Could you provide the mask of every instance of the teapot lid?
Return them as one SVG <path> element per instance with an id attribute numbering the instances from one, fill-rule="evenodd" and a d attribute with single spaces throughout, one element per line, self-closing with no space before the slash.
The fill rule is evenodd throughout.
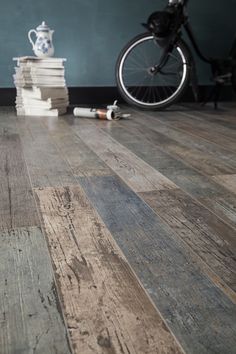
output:
<path id="1" fill-rule="evenodd" d="M 36 28 L 38 32 L 39 31 L 46 31 L 44 32 L 49 31 L 51 30 L 45 22 L 44 20 L 42 23 L 43 24 L 41 24 Z"/>

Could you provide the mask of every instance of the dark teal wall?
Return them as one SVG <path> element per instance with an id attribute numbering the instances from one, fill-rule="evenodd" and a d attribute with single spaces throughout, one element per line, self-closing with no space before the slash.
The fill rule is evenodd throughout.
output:
<path id="1" fill-rule="evenodd" d="M 66 74 L 68 86 L 114 86 L 114 67 L 117 56 L 123 45 L 135 35 L 143 31 L 140 23 L 145 21 L 147 17 L 152 11 L 162 8 L 167 1 L 139 0 L 15 0 L 0 0 L 0 87 L 12 87 L 13 62 L 12 57 L 17 56 L 32 55 L 31 45 L 28 41 L 27 34 L 28 30 L 37 27 L 44 19 L 55 32 L 54 37 L 55 55 L 68 58 L 66 66 Z M 189 13 L 192 20 L 193 27 L 204 50 L 211 55 L 219 55 L 227 53 L 236 28 L 235 24 L 236 12 L 236 0 L 190 0 Z M 201 63 L 199 70 L 201 83 L 208 83 L 209 69 Z"/>

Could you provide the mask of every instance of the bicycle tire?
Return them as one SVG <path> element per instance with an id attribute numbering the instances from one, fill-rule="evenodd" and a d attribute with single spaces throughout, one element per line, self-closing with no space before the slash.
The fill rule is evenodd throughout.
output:
<path id="1" fill-rule="evenodd" d="M 158 63 L 157 54 L 161 55 L 161 49 L 156 42 L 154 36 L 149 33 L 143 33 L 132 39 L 122 50 L 117 60 L 116 67 L 116 79 L 118 90 L 125 101 L 130 104 L 145 110 L 153 110 L 164 109 L 178 101 L 181 98 L 189 84 L 191 68 L 191 53 L 184 41 L 180 39 L 174 48 L 172 53 L 170 54 L 171 58 L 163 69 L 168 70 L 169 61 L 174 58 L 177 63 L 176 57 L 180 57 L 180 70 L 183 74 L 179 83 L 173 91 L 173 86 L 162 85 L 153 85 L 154 75 L 150 74 L 150 67 Z M 137 86 L 133 84 L 125 82 L 125 65 L 131 62 L 132 55 L 141 51 L 140 49 L 141 45 L 143 49 L 145 60 L 148 61 L 145 67 L 139 66 L 137 77 L 139 76 L 142 70 L 150 80 L 150 85 L 148 86 L 143 85 Z M 157 75 L 155 75 L 156 82 L 161 80 L 164 76 L 179 75 L 179 72 L 173 73 L 164 72 L 162 73 L 158 73 L 158 78 L 156 79 Z M 148 99 L 139 98 L 137 92 L 144 95 L 144 91 L 150 92 L 150 97 L 152 94 L 152 100 Z M 155 62 L 151 62 L 152 58 L 147 58 L 147 54 L 146 47 L 151 46 L 147 49 L 154 52 L 152 54 L 155 58 Z M 135 80 L 134 75 L 134 69 L 127 67 L 127 71 L 129 76 L 133 75 L 132 79 L 129 78 L 130 82 Z M 170 94 L 166 94 L 166 97 L 162 97 L 164 92 L 170 91 Z M 138 60 L 140 56 L 136 55 L 134 62 Z"/>

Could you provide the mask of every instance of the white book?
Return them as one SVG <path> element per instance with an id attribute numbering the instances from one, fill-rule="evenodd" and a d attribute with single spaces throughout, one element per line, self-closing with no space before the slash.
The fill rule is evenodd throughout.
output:
<path id="1" fill-rule="evenodd" d="M 40 82 L 27 82 L 23 80 L 19 81 L 19 80 L 15 81 L 14 82 L 16 87 L 25 88 L 31 88 L 33 86 L 37 86 L 50 88 L 62 88 L 66 87 L 66 85 L 65 83 L 63 84 L 48 82 L 50 83 Z"/>
<path id="2" fill-rule="evenodd" d="M 18 97 L 16 99 L 16 107 L 19 108 L 17 107 L 22 108 L 20 107 L 29 108 L 50 109 L 57 108 L 68 107 L 70 101 L 61 99 L 62 100 L 44 100 L 46 101 L 31 99 L 33 100 L 22 99 Z"/>
<path id="3" fill-rule="evenodd" d="M 45 109 L 41 109 L 35 108 L 37 109 L 31 108 L 17 108 L 17 115 L 20 116 L 58 116 L 67 112 L 67 109 L 65 108 L 54 109 L 50 110 Z"/>
<path id="4" fill-rule="evenodd" d="M 25 62 L 64 62 L 68 59 L 64 58 L 48 57 L 46 57 L 42 58 L 34 56 L 25 56 L 21 57 L 14 57 L 13 59 L 14 61 Z"/>
<path id="5" fill-rule="evenodd" d="M 56 80 L 49 78 L 50 79 L 32 78 L 14 78 L 14 82 L 16 85 L 17 87 L 18 83 L 20 85 L 24 84 L 26 85 L 37 86 L 46 85 L 50 86 L 50 84 L 53 86 L 57 85 L 60 86 L 64 87 L 66 85 L 66 81 L 64 80 Z"/>
<path id="6" fill-rule="evenodd" d="M 26 73 L 27 74 L 19 73 L 18 73 L 13 75 L 14 80 L 36 81 L 43 81 L 47 82 L 51 81 L 56 82 L 65 82 L 65 78 L 62 76 L 41 76 L 33 75 Z"/>
<path id="7" fill-rule="evenodd" d="M 45 100 L 49 98 L 68 98 L 68 91 L 67 87 L 60 88 L 56 88 L 40 87 L 33 86 L 32 88 L 17 88 L 17 95 L 27 98 L 33 98 L 43 100 Z"/>
<path id="8" fill-rule="evenodd" d="M 64 77 L 65 73 L 65 69 L 63 68 L 57 68 L 59 69 L 54 68 L 50 69 L 51 68 L 46 68 L 28 67 L 15 67 L 15 70 L 16 74 L 28 75 L 33 76 L 40 76 L 38 77 L 45 76 L 49 76 Z"/>
<path id="9" fill-rule="evenodd" d="M 48 62 L 22 62 L 21 64 L 20 62 L 20 67 L 22 68 L 29 67 L 38 68 L 42 68 L 61 69 L 59 68 L 63 69 L 64 67 L 64 65 L 60 63 Z"/>
<path id="10" fill-rule="evenodd" d="M 64 68 L 64 62 L 67 60 L 63 58 L 48 58 L 28 57 L 20 57 L 18 58 L 13 58 L 13 60 L 17 61 L 17 66 L 21 67 L 50 68 Z"/>

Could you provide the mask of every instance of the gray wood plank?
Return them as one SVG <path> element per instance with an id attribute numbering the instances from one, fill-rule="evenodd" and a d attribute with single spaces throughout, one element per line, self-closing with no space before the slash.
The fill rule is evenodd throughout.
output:
<path id="1" fill-rule="evenodd" d="M 72 172 L 74 176 L 82 176 L 111 175 L 112 173 L 111 169 L 75 134 L 73 127 L 69 126 L 73 123 L 70 121 L 73 117 L 67 117 L 63 119 L 58 120 L 53 117 L 45 117 L 43 122 L 49 134 L 52 141 L 57 147 L 61 154 L 67 161 L 71 168 Z"/>
<path id="2" fill-rule="evenodd" d="M 226 166 L 234 168 L 236 167 L 236 158 L 235 154 L 215 144 L 210 142 L 203 138 L 194 135 L 177 128 L 173 128 L 173 126 L 167 122 L 159 120 L 158 117 L 148 116 L 149 127 L 153 130 L 165 135 L 181 144 L 190 149 L 196 150 L 204 154 L 204 158 L 212 159 L 223 167 L 226 162 Z M 135 114 L 135 121 L 142 125 L 146 125 L 142 115 L 138 114 Z M 196 120 L 195 124 L 198 126 L 198 122 Z"/>
<path id="3" fill-rule="evenodd" d="M 63 320 L 60 306 L 56 291 L 53 273 L 45 240 L 39 228 L 33 227 L 22 228 L 1 232 L 0 236 L 1 240 L 0 255 L 1 262 L 0 269 L 0 302 L 1 306 L 0 317 L 0 340 L 1 354 L 46 354 L 67 354 L 71 353 Z"/>
<path id="4" fill-rule="evenodd" d="M 210 147 L 211 143 L 205 144 L 202 138 L 201 144 L 196 137 L 188 136 L 188 134 L 173 129 L 168 125 L 162 123 L 159 119 L 159 117 L 148 116 L 144 113 L 136 112 L 134 115 L 132 120 L 125 122 L 126 129 L 130 129 L 134 133 L 154 144 L 170 155 L 182 161 L 191 167 L 206 175 L 223 174 L 232 174 L 236 169 L 236 163 L 235 154 L 219 147 L 218 148 Z"/>
<path id="5" fill-rule="evenodd" d="M 0 112 L 0 135 L 9 134 L 15 134 L 17 133 L 16 116 L 15 111 L 13 107 L 1 107 Z"/>
<path id="6" fill-rule="evenodd" d="M 236 251 L 236 231 L 219 219 L 212 213 L 194 200 L 181 190 L 173 190 L 169 191 L 153 191 L 140 194 L 142 198 L 171 228 L 200 258 L 198 263 L 205 262 L 208 267 L 234 291 L 234 298 L 236 301 L 236 261 L 235 257 Z"/>
<path id="7" fill-rule="evenodd" d="M 23 155 L 21 142 L 19 136 L 15 133 L 10 135 L 0 135 L 0 192 L 1 196 L 0 211 L 0 230 L 18 227 L 39 225 L 39 222 L 36 207 L 30 182 Z"/>
<path id="8" fill-rule="evenodd" d="M 24 154 L 27 166 L 29 172 L 33 187 L 57 186 L 76 184 L 76 180 L 71 170 L 70 166 L 60 153 L 55 145 L 52 141 L 48 133 L 47 129 L 43 126 L 41 117 L 20 117 L 18 120 L 18 127 L 23 147 Z"/>
<path id="9" fill-rule="evenodd" d="M 103 124 L 103 129 L 116 140 L 121 143 L 131 151 L 168 178 L 180 188 L 212 211 L 230 225 L 236 228 L 236 215 L 235 211 L 236 205 L 236 199 L 234 195 L 230 194 L 226 187 L 227 186 L 220 185 L 210 177 L 206 176 L 194 169 L 182 160 L 178 159 L 178 158 L 166 153 L 166 149 L 162 148 L 162 144 L 160 140 L 151 141 L 148 140 L 148 132 L 146 137 L 142 135 L 141 130 L 145 131 L 145 128 L 140 128 L 140 131 L 135 130 L 135 128 L 126 121 L 123 122 L 110 127 L 109 124 Z M 136 127 L 139 126 L 139 122 L 134 124 Z M 159 142 L 155 146 L 155 141 Z"/>
<path id="10" fill-rule="evenodd" d="M 169 228 L 165 226 L 158 216 L 120 180 L 114 177 L 92 177 L 88 178 L 80 178 L 83 187 L 92 202 L 136 273 L 149 293 L 158 308 L 187 353 L 234 353 L 236 345 L 236 307 L 201 271 L 197 265 L 193 263 L 191 256 L 180 239 L 173 234 Z"/>
<path id="11" fill-rule="evenodd" d="M 213 107 L 207 106 L 204 107 L 198 104 L 193 103 L 189 103 L 179 104 L 178 107 L 178 111 L 183 111 L 183 107 L 186 113 L 190 113 L 193 118 L 199 118 L 197 117 L 203 118 L 204 121 L 208 121 L 212 123 L 216 123 L 220 125 L 225 126 L 231 129 L 236 129 L 236 124 L 235 115 L 236 111 L 234 107 L 230 106 L 230 102 L 220 102 L 220 104 L 217 110 L 213 109 Z"/>
<path id="12" fill-rule="evenodd" d="M 173 127 L 180 129 L 193 135 L 198 136 L 218 145 L 227 150 L 235 152 L 236 151 L 235 142 L 235 131 L 234 133 L 229 129 L 224 129 L 221 126 L 217 128 L 215 124 L 210 125 L 206 122 L 202 122 L 200 121 L 196 124 L 195 118 L 188 115 L 186 117 L 186 112 L 163 112 L 161 113 L 154 113 L 154 117 L 155 116 L 160 120 L 171 125 Z M 150 116 L 148 113 L 146 116 Z"/>
<path id="13" fill-rule="evenodd" d="M 136 192 L 146 191 L 150 191 L 154 189 L 171 189 L 176 187 L 172 182 L 163 175 L 154 169 L 123 146 L 111 138 L 105 133 L 92 124 L 86 126 L 80 125 L 75 127 L 76 134 L 81 138 L 86 145 L 91 149 L 119 176 Z"/>
<path id="14" fill-rule="evenodd" d="M 42 215 L 59 288 L 75 354 L 102 354 L 106 353 L 135 354 L 182 353 L 182 351 L 131 270 L 126 260 L 99 216 L 92 207 L 81 188 L 81 187 L 50 188 L 36 190 L 38 200 Z"/>

